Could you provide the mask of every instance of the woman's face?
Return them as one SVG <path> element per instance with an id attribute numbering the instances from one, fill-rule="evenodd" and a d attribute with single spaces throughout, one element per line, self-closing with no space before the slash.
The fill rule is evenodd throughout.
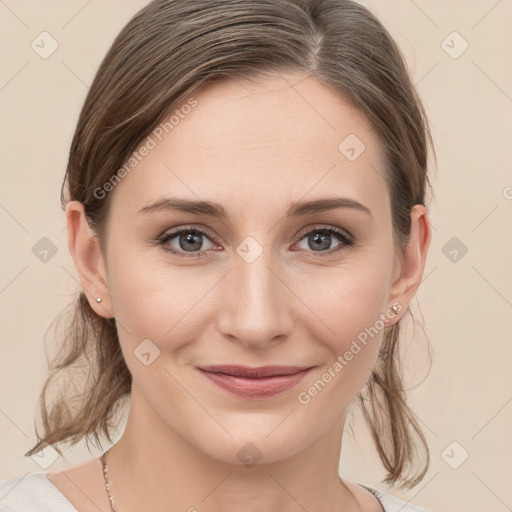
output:
<path id="1" fill-rule="evenodd" d="M 110 305 L 117 324 L 123 353 L 133 378 L 132 414 L 140 414 L 139 423 L 151 433 L 172 431 L 202 452 L 222 461 L 240 464 L 248 454 L 269 463 L 292 455 L 342 427 L 343 412 L 371 375 L 379 351 L 384 327 L 397 321 L 390 308 L 397 302 L 406 307 L 404 291 L 399 278 L 402 261 L 393 247 L 390 200 L 384 177 L 384 160 L 377 136 L 363 116 L 343 99 L 312 78 L 290 74 L 249 85 L 225 81 L 196 90 L 188 108 L 179 108 L 171 128 L 156 130 L 139 153 L 140 161 L 112 191 L 104 268 Z M 292 386 L 273 394 L 262 384 L 263 391 L 251 394 L 253 379 L 219 378 L 240 391 L 226 389 L 200 369 L 213 365 L 241 365 L 251 367 L 279 365 L 311 368 Z M 92 301 L 100 315 L 105 312 Z M 275 377 L 278 386 L 286 379 Z M 173 208 L 172 202 L 188 207 Z"/>

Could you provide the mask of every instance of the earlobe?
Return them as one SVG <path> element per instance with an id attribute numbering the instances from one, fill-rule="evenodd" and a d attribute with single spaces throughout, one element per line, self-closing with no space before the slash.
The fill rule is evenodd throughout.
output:
<path id="1" fill-rule="evenodd" d="M 407 309 L 408 305 L 414 297 L 419 286 L 422 280 L 427 255 L 431 239 L 431 229 L 426 208 L 422 205 L 415 205 L 411 211 L 411 230 L 409 242 L 403 253 L 398 256 L 398 275 L 393 281 L 388 299 L 391 304 L 398 303 L 401 305 L 401 311 L 388 323 L 388 327 L 399 321 Z"/>
<path id="2" fill-rule="evenodd" d="M 93 310 L 99 315 L 106 318 L 110 318 L 114 316 L 108 288 L 103 254 L 100 247 L 98 238 L 89 225 L 82 202 L 77 201 L 70 201 L 66 206 L 66 215 L 68 238 L 68 247 L 78 273 L 83 290 Z"/>

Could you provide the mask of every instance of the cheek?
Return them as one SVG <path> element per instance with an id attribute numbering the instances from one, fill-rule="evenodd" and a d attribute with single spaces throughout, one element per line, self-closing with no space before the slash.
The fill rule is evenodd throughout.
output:
<path id="1" fill-rule="evenodd" d="M 151 260 L 142 250 L 139 254 L 135 251 L 130 256 L 111 254 L 113 272 L 109 278 L 109 286 L 116 319 L 120 326 L 118 330 L 123 345 L 132 350 L 146 339 L 151 339 L 162 352 L 165 348 L 175 350 L 195 335 L 194 331 L 200 324 L 197 317 L 208 302 L 208 292 L 215 282 L 216 276 L 206 277 L 198 277 L 198 270 L 188 270 L 183 267 L 173 267 L 162 258 Z M 172 340 L 172 347 L 168 346 Z"/>
<path id="2" fill-rule="evenodd" d="M 388 277 L 383 266 L 353 266 L 339 271 L 334 279 L 332 269 L 323 277 L 318 277 L 315 281 L 315 285 L 304 287 L 302 292 L 308 299 L 308 304 L 315 315 L 307 314 L 311 319 L 309 326 L 310 335 L 327 350 L 327 357 L 318 377 L 327 382 L 331 392 L 336 394 L 340 404 L 348 402 L 361 390 L 375 365 L 378 355 L 385 325 L 387 307 Z"/>
<path id="3" fill-rule="evenodd" d="M 388 282 L 389 277 L 384 268 L 361 262 L 357 264 L 349 264 L 339 269 L 329 269 L 322 273 L 318 273 L 314 279 L 304 279 L 299 294 L 308 299 L 304 302 L 314 314 L 315 322 L 323 334 L 319 339 L 330 338 L 333 347 L 342 350 L 347 342 L 375 324 L 380 314 L 385 312 L 387 307 Z"/>
<path id="4" fill-rule="evenodd" d="M 382 278 L 375 273 L 359 274 L 355 271 L 350 274 L 352 278 L 345 277 L 335 286 L 326 284 L 327 293 L 320 293 L 318 287 L 315 294 L 311 295 L 310 303 L 315 305 L 315 313 L 321 321 L 317 319 L 310 324 L 310 334 L 315 343 L 322 346 L 323 364 L 300 387 L 296 398 L 303 414 L 315 419 L 316 428 L 323 431 L 329 428 L 362 390 L 370 376 L 377 360 L 384 330 L 384 324 L 379 315 L 385 312 L 386 287 Z"/>
<path id="5" fill-rule="evenodd" d="M 109 254 L 109 290 L 118 327 L 119 336 L 125 341 L 129 341 L 130 345 L 139 343 L 144 339 L 154 337 L 172 323 L 176 295 L 162 280 L 166 278 L 165 273 L 156 270 L 154 266 L 143 257 L 142 253 L 135 250 L 129 250 L 117 251 L 117 247 L 127 247 L 126 243 L 119 245 L 112 243 L 113 248 Z"/>

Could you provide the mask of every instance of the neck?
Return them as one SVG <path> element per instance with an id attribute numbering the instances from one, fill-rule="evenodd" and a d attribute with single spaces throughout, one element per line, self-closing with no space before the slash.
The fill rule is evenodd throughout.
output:
<path id="1" fill-rule="evenodd" d="M 202 439 L 205 449 L 193 444 L 158 418 L 134 388 L 127 425 L 119 441 L 110 448 L 108 458 L 108 471 L 112 494 L 119 512 L 149 509 L 155 512 L 174 510 L 200 511 L 205 510 L 220 510 L 224 512 L 247 511 L 291 512 L 301 509 L 311 512 L 323 510 L 354 512 L 358 509 L 356 497 L 339 479 L 339 462 L 345 414 L 340 415 L 325 434 L 303 450 L 283 457 L 272 450 L 271 434 L 251 443 L 230 439 L 229 444 L 232 448 L 232 456 L 223 452 L 218 456 L 212 452 L 212 442 L 222 429 L 212 433 L 211 439 Z M 205 425 L 197 425 L 202 433 Z M 189 433 L 195 429 L 191 424 Z M 194 438 L 186 433 L 187 439 Z"/>

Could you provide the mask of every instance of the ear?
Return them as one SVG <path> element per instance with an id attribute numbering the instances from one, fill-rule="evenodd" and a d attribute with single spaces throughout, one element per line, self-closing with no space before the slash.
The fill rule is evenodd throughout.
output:
<path id="1" fill-rule="evenodd" d="M 107 281 L 105 262 L 100 247 L 98 238 L 89 226 L 82 203 L 78 201 L 70 201 L 66 206 L 66 214 L 68 238 L 68 246 L 76 268 L 79 274 L 82 287 L 93 310 L 99 315 L 106 318 L 114 317 Z M 101 302 L 96 301 L 101 297 Z"/>
<path id="2" fill-rule="evenodd" d="M 389 298 L 391 306 L 396 303 L 400 306 L 399 312 L 386 324 L 389 326 L 399 321 L 406 310 L 408 305 L 414 297 L 423 277 L 425 263 L 431 239 L 431 229 L 426 208 L 422 205 L 415 205 L 411 211 L 411 232 L 409 242 L 403 253 L 401 252 L 396 256 L 393 274 L 393 280 L 390 291 Z"/>

